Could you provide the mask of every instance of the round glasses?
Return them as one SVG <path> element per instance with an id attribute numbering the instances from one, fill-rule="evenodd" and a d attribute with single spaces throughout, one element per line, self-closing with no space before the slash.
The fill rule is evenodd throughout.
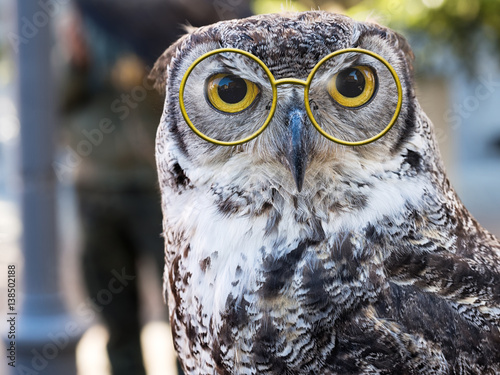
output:
<path id="1" fill-rule="evenodd" d="M 305 81 L 294 78 L 275 79 L 269 68 L 257 57 L 250 53 L 239 49 L 225 48 L 205 53 L 193 62 L 183 76 L 179 91 L 180 110 L 188 126 L 201 138 L 216 145 L 231 146 L 245 143 L 260 135 L 266 128 L 275 114 L 278 103 L 278 85 L 303 86 L 305 111 L 314 127 L 327 139 L 343 145 L 355 146 L 368 144 L 384 136 L 395 123 L 401 110 L 403 98 L 400 80 L 394 68 L 381 56 L 371 51 L 358 48 L 349 48 L 336 51 L 322 58 L 313 68 Z"/>

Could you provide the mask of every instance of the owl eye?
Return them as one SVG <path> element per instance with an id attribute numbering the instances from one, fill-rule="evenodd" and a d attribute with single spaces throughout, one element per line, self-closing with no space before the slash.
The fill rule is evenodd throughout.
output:
<path id="1" fill-rule="evenodd" d="M 332 98 L 341 105 L 346 107 L 353 108 L 359 107 L 365 104 L 373 97 L 376 90 L 377 83 L 375 75 L 372 69 L 367 66 L 357 66 L 345 69 L 334 75 L 331 79 L 328 85 L 328 91 Z"/>
<path id="2" fill-rule="evenodd" d="M 213 107 L 220 111 L 228 113 L 237 113 L 242 111 L 249 107 L 253 103 L 259 92 L 257 85 L 250 81 L 234 75 L 226 74 L 217 74 L 207 79 L 206 92 L 208 100 Z"/>

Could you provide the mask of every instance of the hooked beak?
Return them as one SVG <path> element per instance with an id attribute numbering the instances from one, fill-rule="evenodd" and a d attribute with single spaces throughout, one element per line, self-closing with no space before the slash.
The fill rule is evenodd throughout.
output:
<path id="1" fill-rule="evenodd" d="M 308 162 L 308 144 L 306 132 L 307 123 L 308 116 L 304 109 L 292 108 L 289 112 L 287 118 L 288 131 L 287 134 L 287 147 L 285 152 L 285 156 L 297 187 L 298 193 L 302 190 L 306 169 Z"/>

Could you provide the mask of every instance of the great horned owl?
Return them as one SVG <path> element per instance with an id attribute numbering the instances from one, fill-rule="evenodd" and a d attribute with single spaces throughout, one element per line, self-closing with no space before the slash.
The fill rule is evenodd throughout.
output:
<path id="1" fill-rule="evenodd" d="M 445 174 L 431 124 L 417 102 L 412 81 L 412 52 L 404 38 L 387 28 L 320 11 L 267 15 L 222 22 L 190 31 L 163 54 L 152 71 L 158 87 L 166 92 L 165 107 L 158 132 L 156 153 L 163 207 L 166 250 L 165 284 L 176 348 L 187 374 L 500 374 L 500 242 L 473 219 L 456 195 Z M 337 50 L 341 53 L 318 64 Z"/>

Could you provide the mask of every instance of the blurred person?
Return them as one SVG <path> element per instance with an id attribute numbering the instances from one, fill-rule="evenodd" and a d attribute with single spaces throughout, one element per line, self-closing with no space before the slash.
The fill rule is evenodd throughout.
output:
<path id="1" fill-rule="evenodd" d="M 146 80 L 147 72 L 146 64 L 151 65 L 168 45 L 183 33 L 183 23 L 199 26 L 223 19 L 250 16 L 249 0 L 230 1 L 226 0 L 190 0 L 183 2 L 172 0 L 120 1 L 75 0 L 83 18 L 76 14 L 63 34 L 69 62 L 62 109 L 66 124 L 66 133 L 69 145 L 63 158 L 76 165 L 75 184 L 81 218 L 83 243 L 82 264 L 86 288 L 109 331 L 107 349 L 113 375 L 145 374 L 140 344 L 140 305 L 137 262 L 143 255 L 154 258 L 160 281 L 164 264 L 160 206 L 154 156 L 154 140 L 164 101 Z M 118 274 L 123 284 L 113 286 L 117 292 L 107 301 L 104 292 L 111 287 L 110 282 Z M 56 172 L 61 179 L 73 166 L 61 165 Z M 183 372 L 178 365 L 178 374 Z"/>
<path id="2" fill-rule="evenodd" d="M 82 263 L 85 285 L 88 292 L 109 331 L 107 349 L 113 375 L 138 375 L 145 374 L 140 342 L 141 323 L 138 278 L 138 262 L 142 256 L 152 257 L 157 268 L 157 279 L 161 280 L 163 265 L 163 243 L 161 237 L 161 217 L 154 157 L 154 138 L 162 106 L 159 97 L 150 88 L 145 78 L 147 70 L 141 60 L 127 49 L 127 45 L 94 25 L 85 27 L 76 16 L 65 34 L 65 44 L 69 59 L 68 75 L 63 95 L 62 111 L 66 127 L 65 132 L 69 140 L 66 157 L 73 157 L 77 165 L 74 182 L 77 195 L 82 231 Z M 64 169 L 58 169 L 58 175 L 63 177 Z"/>

